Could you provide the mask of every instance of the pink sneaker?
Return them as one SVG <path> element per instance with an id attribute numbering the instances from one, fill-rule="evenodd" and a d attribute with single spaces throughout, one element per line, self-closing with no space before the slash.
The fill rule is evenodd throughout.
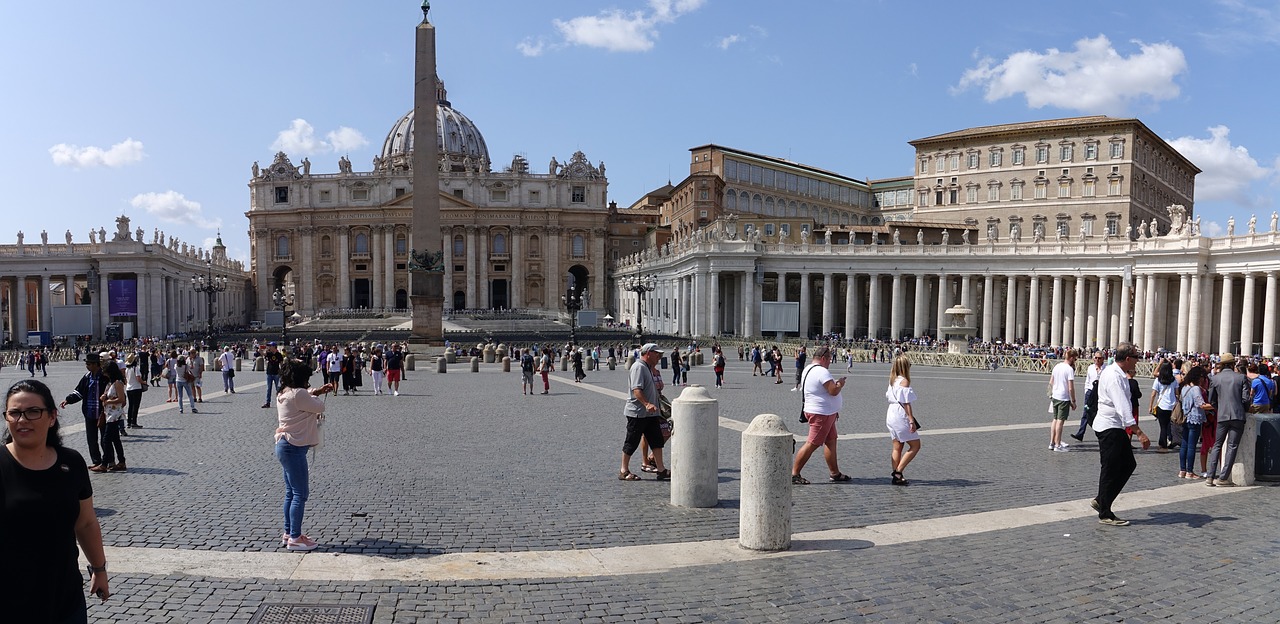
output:
<path id="1" fill-rule="evenodd" d="M 287 532 L 283 532 L 281 538 L 281 546 L 287 546 L 290 537 Z"/>
<path id="2" fill-rule="evenodd" d="M 301 535 L 297 538 L 290 538 L 285 546 L 288 551 L 298 551 L 302 552 L 315 550 L 319 545 L 306 535 Z"/>

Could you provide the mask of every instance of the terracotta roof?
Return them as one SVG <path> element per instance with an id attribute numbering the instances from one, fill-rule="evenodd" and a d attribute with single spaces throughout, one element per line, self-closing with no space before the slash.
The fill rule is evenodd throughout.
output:
<path id="1" fill-rule="evenodd" d="M 1046 130 L 1077 127 L 1082 125 L 1108 123 L 1142 123 L 1134 118 L 1115 118 L 1102 115 L 1087 116 L 1003 124 L 970 128 L 913 140 L 908 143 L 914 145 L 931 142 L 1011 132 Z"/>

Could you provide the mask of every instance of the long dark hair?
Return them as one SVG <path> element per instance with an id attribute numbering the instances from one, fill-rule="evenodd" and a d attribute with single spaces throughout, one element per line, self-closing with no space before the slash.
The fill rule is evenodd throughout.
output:
<path id="1" fill-rule="evenodd" d="M 120 369 L 116 360 L 108 360 L 108 361 L 103 370 L 104 375 L 112 382 L 121 381 L 121 382 L 125 381 L 125 377 L 123 373 Z"/>
<path id="2" fill-rule="evenodd" d="M 282 363 L 280 371 L 280 391 L 290 388 L 308 388 L 312 369 L 302 361 L 295 358 L 291 358 Z"/>
<path id="3" fill-rule="evenodd" d="M 1173 367 L 1171 363 L 1166 360 L 1161 363 L 1158 369 L 1158 381 L 1163 385 L 1168 385 L 1174 383 Z"/>
<path id="4" fill-rule="evenodd" d="M 28 379 L 15 382 L 6 393 L 5 404 L 6 411 L 9 398 L 19 393 L 26 392 L 40 396 L 48 413 L 45 417 L 52 416 L 53 422 L 48 431 L 46 441 L 46 445 L 52 448 L 58 448 L 62 446 L 57 415 L 57 405 L 50 389 L 43 383 L 37 380 Z M 13 440 L 7 427 L 4 430 L 2 443 L 7 444 Z"/>

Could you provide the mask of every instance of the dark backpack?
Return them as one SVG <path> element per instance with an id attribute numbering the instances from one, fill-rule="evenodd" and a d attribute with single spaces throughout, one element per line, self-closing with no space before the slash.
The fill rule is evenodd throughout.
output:
<path id="1" fill-rule="evenodd" d="M 1098 379 L 1091 384 L 1086 396 L 1085 408 L 1087 411 L 1087 421 L 1090 426 L 1092 425 L 1096 416 L 1098 409 Z"/>

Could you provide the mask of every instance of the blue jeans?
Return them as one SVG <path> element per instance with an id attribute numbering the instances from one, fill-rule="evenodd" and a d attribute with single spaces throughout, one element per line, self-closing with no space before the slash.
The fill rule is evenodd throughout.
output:
<path id="1" fill-rule="evenodd" d="M 176 394 L 178 405 L 181 413 L 183 411 L 182 404 L 182 399 L 184 392 L 185 392 L 190 402 L 192 410 L 196 409 L 194 398 L 190 384 L 183 380 L 179 380 L 176 384 Z"/>
<path id="2" fill-rule="evenodd" d="M 296 538 L 302 534 L 302 522 L 309 491 L 307 456 L 308 447 L 295 446 L 283 438 L 276 443 L 275 453 L 282 466 L 285 485 L 285 495 L 283 504 L 284 530 L 291 538 Z"/>
<path id="3" fill-rule="evenodd" d="M 279 375 L 266 374 L 266 380 L 267 384 L 266 389 L 266 398 L 264 402 L 268 405 L 272 405 L 275 394 L 280 390 Z"/>
<path id="4" fill-rule="evenodd" d="M 228 392 L 233 393 L 235 389 L 234 384 L 234 379 L 231 375 L 233 369 L 229 369 L 222 371 L 222 375 L 224 384 L 224 392 Z"/>
<path id="5" fill-rule="evenodd" d="M 1194 472 L 1194 461 L 1200 446 L 1199 442 L 1202 429 L 1204 423 L 1193 424 L 1188 422 L 1183 424 L 1183 433 L 1179 449 L 1180 465 L 1180 471 Z"/>

